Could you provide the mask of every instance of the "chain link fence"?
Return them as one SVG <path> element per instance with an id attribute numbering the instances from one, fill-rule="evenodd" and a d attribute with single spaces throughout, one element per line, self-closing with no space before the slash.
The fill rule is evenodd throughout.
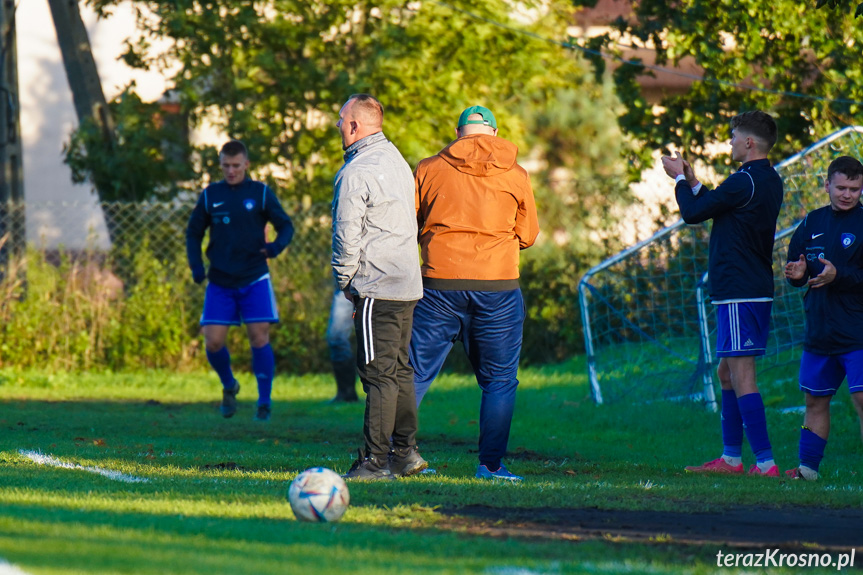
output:
<path id="1" fill-rule="evenodd" d="M 27 229 L 26 244 L 45 254 L 48 260 L 56 263 L 65 257 L 75 261 L 98 262 L 108 267 L 111 273 L 126 282 L 135 282 L 134 256 L 146 251 L 165 263 L 179 258 L 185 263 L 185 229 L 195 202 L 157 203 L 106 202 L 90 204 L 61 202 L 9 206 L 0 215 L 2 229 L 10 232 L 10 239 L 17 236 L 19 247 L 22 230 Z M 327 280 L 331 277 L 330 262 L 331 213 L 329 203 L 285 206 L 293 221 L 296 235 L 283 256 L 271 263 L 275 273 L 283 272 L 292 275 L 298 267 L 316 269 L 316 276 L 328 286 Z M 24 226 L 25 214 L 31 217 Z"/>
<path id="2" fill-rule="evenodd" d="M 204 364 L 198 325 L 204 290 L 192 282 L 185 256 L 185 229 L 195 202 L 155 203 L 51 203 L 7 204 L 0 212 L 2 283 L 0 311 L 4 344 L 0 345 L 0 366 L 28 366 L 33 362 L 24 359 L 28 343 L 18 341 L 28 333 L 37 340 L 30 343 L 44 352 L 43 365 L 61 365 L 73 368 L 175 367 Z M 286 205 L 296 231 L 290 247 L 270 264 L 282 322 L 272 329 L 272 340 L 281 368 L 299 372 L 328 370 L 325 333 L 333 287 L 331 267 L 331 215 L 329 203 Z M 236 348 L 239 364 L 244 363 L 245 333 L 241 330 L 231 330 L 232 353 Z M 81 346 L 57 343 L 72 338 L 84 341 Z M 75 333 L 65 333 L 77 321 Z M 74 359 L 83 353 L 90 359 Z M 55 322 L 55 318 L 66 318 L 67 322 Z M 65 361 L 54 356 L 66 354 Z"/>

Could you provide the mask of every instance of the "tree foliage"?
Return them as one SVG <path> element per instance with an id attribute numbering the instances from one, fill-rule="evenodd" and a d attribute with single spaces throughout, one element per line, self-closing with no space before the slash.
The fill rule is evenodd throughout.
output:
<path id="1" fill-rule="evenodd" d="M 614 95 L 602 90 L 572 51 L 522 32 L 518 29 L 560 39 L 572 10 L 566 1 L 520 3 L 535 14 L 528 24 L 512 20 L 513 4 L 491 0 L 446 3 L 391 0 L 370 2 L 351 0 L 135 0 L 141 37 L 130 39 L 124 58 L 128 64 L 142 68 L 161 67 L 169 77 L 185 114 L 194 126 L 208 121 L 249 145 L 256 176 L 272 182 L 285 194 L 317 200 L 330 198 L 332 178 L 341 163 L 342 150 L 334 124 L 340 106 L 351 93 L 370 92 L 379 97 L 386 107 L 385 132 L 412 164 L 435 153 L 454 137 L 455 118 L 465 106 L 480 102 L 496 112 L 502 135 L 528 150 L 536 141 L 529 111 L 553 106 L 558 92 L 568 90 L 612 99 L 599 106 L 609 108 L 617 104 Z M 585 164 L 580 141 L 570 139 L 567 160 Z M 217 174 L 212 154 L 203 154 L 197 170 Z M 120 0 L 90 0 L 106 17 Z M 620 163 L 621 140 L 604 154 Z M 167 39 L 169 48 L 159 53 L 152 47 Z M 596 118 L 582 118 L 595 125 Z"/>
<path id="2" fill-rule="evenodd" d="M 826 6 L 830 8 L 844 7 L 845 5 L 849 3 L 848 0 L 816 0 L 816 4 L 817 8 L 822 8 Z M 854 15 L 855 17 L 859 17 L 863 16 L 863 2 L 860 2 L 856 7 Z"/>
<path id="3" fill-rule="evenodd" d="M 703 70 L 703 78 L 694 80 L 686 93 L 665 96 L 657 107 L 647 104 L 638 88 L 639 79 L 656 73 L 643 63 L 619 65 L 614 74 L 619 96 L 629 104 L 619 119 L 623 128 L 653 149 L 673 145 L 691 150 L 695 156 L 706 157 L 705 144 L 728 137 L 728 119 L 739 112 L 759 108 L 775 114 L 781 137 L 774 157 L 785 157 L 833 130 L 859 122 L 863 97 L 863 74 L 859 62 L 863 30 L 847 11 L 834 9 L 813 10 L 810 3 L 797 0 L 683 0 L 671 3 L 661 0 L 641 0 L 634 3 L 631 17 L 618 19 L 612 32 L 591 41 L 588 47 L 623 56 L 622 43 L 654 49 L 658 66 L 673 67 L 690 58 Z M 596 71 L 604 71 L 606 59 L 593 57 Z"/>
<path id="4" fill-rule="evenodd" d="M 120 118 L 113 139 L 105 139 L 103 127 L 88 119 L 73 133 L 65 149 L 66 162 L 71 168 L 73 181 L 77 183 L 91 182 L 100 192 L 100 201 L 137 200 L 166 200 L 175 196 L 184 183 L 194 179 L 190 158 L 191 151 L 183 118 L 167 114 L 158 103 L 143 103 L 130 86 L 109 106 L 114 117 Z"/>

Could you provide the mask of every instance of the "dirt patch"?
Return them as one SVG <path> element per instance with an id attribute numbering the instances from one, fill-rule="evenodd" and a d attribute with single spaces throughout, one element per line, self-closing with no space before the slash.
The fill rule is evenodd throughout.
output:
<path id="1" fill-rule="evenodd" d="M 227 462 L 221 462 L 213 464 L 208 464 L 202 465 L 203 469 L 236 470 L 242 471 L 246 469 L 231 460 Z"/>
<path id="2" fill-rule="evenodd" d="M 844 510 L 797 508 L 738 507 L 721 512 L 693 513 L 655 511 L 605 510 L 594 508 L 565 509 L 543 508 L 535 509 L 494 507 L 475 505 L 454 509 L 438 509 L 439 513 L 450 517 L 453 523 L 473 533 L 497 536 L 580 540 L 597 539 L 706 545 L 719 542 L 724 546 L 755 548 L 777 547 L 785 549 L 821 549 L 847 552 L 853 547 L 863 554 L 863 510 L 851 509 Z"/>

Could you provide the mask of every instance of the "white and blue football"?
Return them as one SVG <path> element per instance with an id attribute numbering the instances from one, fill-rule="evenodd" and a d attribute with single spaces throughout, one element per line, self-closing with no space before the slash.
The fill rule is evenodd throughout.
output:
<path id="1" fill-rule="evenodd" d="M 310 522 L 334 522 L 340 520 L 349 505 L 350 499 L 348 488 L 342 477 L 330 469 L 322 467 L 315 467 L 302 472 L 291 482 L 288 492 L 288 500 L 297 519 Z"/>

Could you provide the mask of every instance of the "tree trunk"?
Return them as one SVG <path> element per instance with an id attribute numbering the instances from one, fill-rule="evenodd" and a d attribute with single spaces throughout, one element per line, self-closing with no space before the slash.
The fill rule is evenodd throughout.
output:
<path id="1" fill-rule="evenodd" d="M 48 0 L 51 11 L 69 85 L 72 92 L 75 109 L 80 124 L 91 121 L 101 128 L 105 144 L 108 148 L 114 145 L 115 135 L 113 120 L 106 101 L 91 48 L 87 31 L 81 16 L 77 0 Z M 118 232 L 118 223 L 109 211 L 103 210 L 110 239 L 113 244 Z M 98 182 L 94 182 L 101 203 L 107 202 L 109 190 L 100 190 Z"/>
<path id="2" fill-rule="evenodd" d="M 103 128 L 103 133 L 107 141 L 113 141 L 113 125 L 102 88 L 95 61 L 93 57 L 87 31 L 80 14 L 79 6 L 76 0 L 48 0 L 54 22 L 60 48 L 78 119 L 81 124 L 87 119 L 91 119 Z"/>
<path id="3" fill-rule="evenodd" d="M 6 279 L 10 264 L 17 265 L 24 253 L 26 242 L 22 153 L 20 131 L 15 14 L 15 0 L 0 0 L 0 279 Z"/>

